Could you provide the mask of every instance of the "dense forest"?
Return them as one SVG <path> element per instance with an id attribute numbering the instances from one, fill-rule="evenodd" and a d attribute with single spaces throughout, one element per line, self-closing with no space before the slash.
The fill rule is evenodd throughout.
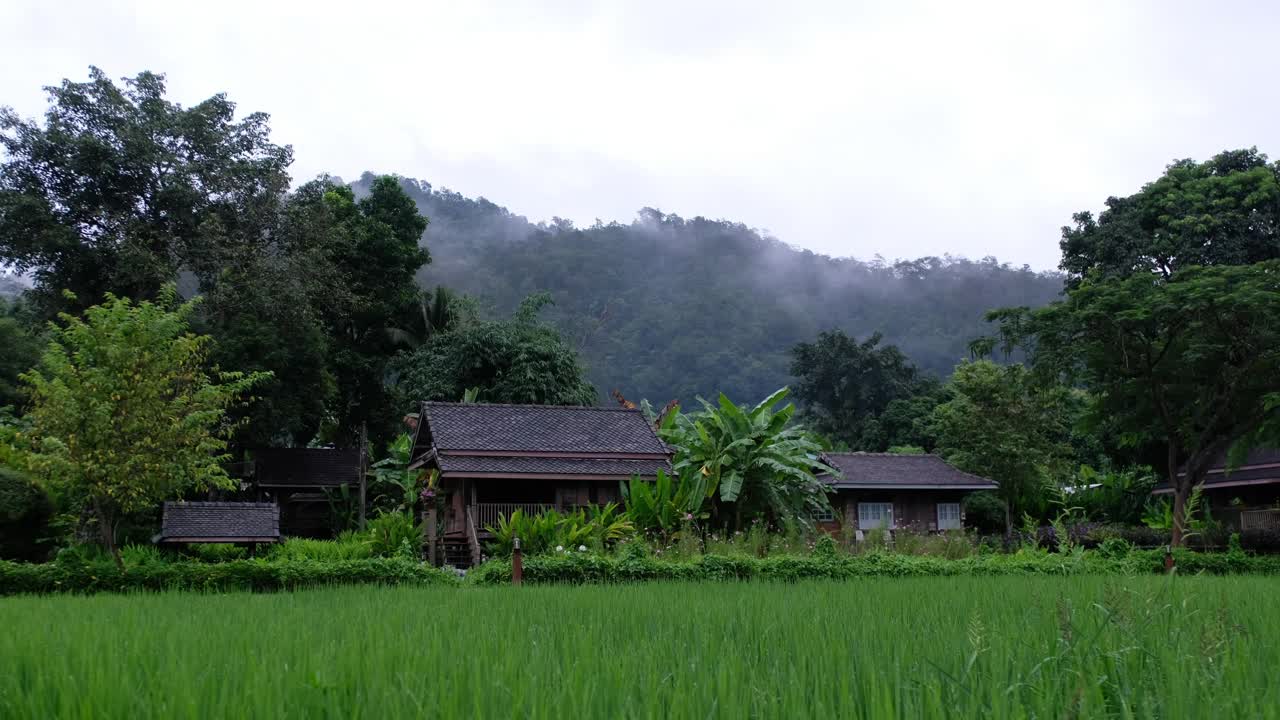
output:
<path id="1" fill-rule="evenodd" d="M 477 297 L 491 315 L 508 315 L 532 292 L 549 291 L 555 304 L 542 312 L 578 350 L 591 380 L 602 395 L 611 390 L 660 402 L 726 393 L 734 398 L 759 398 L 790 382 L 791 348 L 829 329 L 841 329 L 857 338 L 881 332 L 885 343 L 897 345 L 921 370 L 944 378 L 968 352 L 968 342 L 988 331 L 982 315 L 993 307 L 1046 305 L 1062 291 L 1061 275 L 1011 267 L 992 258 L 929 257 L 892 262 L 834 258 L 793 247 L 737 223 L 701 218 L 686 219 L 645 207 L 631 224 L 600 223 L 582 230 L 561 219 L 536 224 L 485 199 L 471 199 L 421 180 L 401 179 L 401 186 L 431 221 L 424 238 L 434 260 L 417 274 L 424 287 L 442 284 Z M 368 173 L 352 185 L 359 197 L 376 176 Z"/>

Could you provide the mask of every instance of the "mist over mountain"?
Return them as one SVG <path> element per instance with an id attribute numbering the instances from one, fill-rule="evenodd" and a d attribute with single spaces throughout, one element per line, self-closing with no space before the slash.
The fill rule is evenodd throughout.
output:
<path id="1" fill-rule="evenodd" d="M 630 224 L 608 223 L 580 229 L 561 219 L 535 224 L 483 198 L 472 199 L 417 179 L 402 179 L 402 184 L 431 222 L 423 238 L 434 260 L 418 273 L 423 286 L 442 284 L 478 297 L 493 313 L 509 313 L 530 292 L 549 291 L 556 303 L 544 313 L 578 349 L 601 395 L 615 388 L 631 399 L 692 401 L 697 394 L 712 399 L 719 390 L 740 401 L 753 401 L 789 382 L 790 349 L 798 342 L 812 340 L 820 331 L 839 328 L 860 338 L 879 331 L 925 371 L 944 377 L 968 354 L 967 342 L 988 330 L 982 314 L 998 306 L 1047 304 L 1061 292 L 1061 275 L 1005 265 L 992 258 L 929 257 L 891 262 L 829 257 L 791 246 L 738 223 L 697 217 L 688 219 L 644 207 Z M 352 186 L 361 193 L 374 178 L 368 172 Z"/>
<path id="2" fill-rule="evenodd" d="M 16 297 L 29 289 L 29 285 L 16 275 L 0 271 L 0 297 Z"/>

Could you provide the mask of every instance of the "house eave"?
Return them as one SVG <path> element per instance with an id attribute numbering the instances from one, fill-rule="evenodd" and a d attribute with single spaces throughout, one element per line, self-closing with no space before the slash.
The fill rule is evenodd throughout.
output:
<path id="1" fill-rule="evenodd" d="M 1219 488 L 1224 488 L 1263 485 L 1280 484 L 1280 478 L 1261 478 L 1259 479 L 1253 479 L 1233 481 L 1229 480 L 1202 483 L 1201 487 L 1205 490 L 1213 490 Z M 1170 495 L 1174 493 L 1174 488 L 1167 486 L 1155 488 L 1152 492 L 1153 495 Z"/>
<path id="2" fill-rule="evenodd" d="M 543 473 L 515 473 L 456 471 L 441 473 L 441 479 L 500 479 L 523 480 L 580 480 L 625 481 L 633 477 L 637 477 L 643 480 L 656 480 L 656 475 L 607 474 Z"/>
<path id="3" fill-rule="evenodd" d="M 896 483 L 888 484 L 854 483 L 834 483 L 829 486 L 836 490 L 968 490 L 972 491 L 983 490 L 997 490 L 999 485 L 993 484 L 900 484 Z"/>
<path id="4" fill-rule="evenodd" d="M 669 460 L 670 456 L 665 453 L 598 452 L 544 451 L 498 450 L 439 449 L 433 453 L 440 457 L 502 457 L 525 458 L 541 458 L 602 459 L 649 460 Z"/>

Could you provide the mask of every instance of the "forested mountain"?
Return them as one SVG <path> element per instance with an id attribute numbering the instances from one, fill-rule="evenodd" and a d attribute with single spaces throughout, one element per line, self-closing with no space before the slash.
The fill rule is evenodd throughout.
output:
<path id="1" fill-rule="evenodd" d="M 19 295 L 28 289 L 27 285 L 20 280 L 17 276 L 0 271 L 0 297 L 11 297 Z"/>
<path id="2" fill-rule="evenodd" d="M 944 377 L 968 353 L 967 342 L 988 330 L 982 314 L 994 307 L 1046 304 L 1060 293 L 1062 276 L 1001 264 L 991 257 L 978 261 L 949 257 L 892 262 L 834 258 L 795 248 L 737 223 L 699 218 L 685 219 L 645 207 L 631 224 L 610 223 L 579 230 L 566 221 L 535 224 L 487 200 L 469 198 L 407 178 L 401 184 L 431 222 L 423 238 L 434 260 L 418 272 L 424 286 L 443 284 L 477 297 L 496 314 L 508 314 L 531 292 L 549 291 L 556 304 L 543 312 L 580 351 L 591 379 L 603 393 L 616 388 L 631 398 L 690 400 L 722 391 L 737 399 L 758 398 L 789 382 L 790 349 L 799 342 L 813 340 L 820 331 L 839 328 L 859 338 L 878 331 L 924 370 Z M 375 176 L 367 174 L 353 185 L 359 195 Z"/>

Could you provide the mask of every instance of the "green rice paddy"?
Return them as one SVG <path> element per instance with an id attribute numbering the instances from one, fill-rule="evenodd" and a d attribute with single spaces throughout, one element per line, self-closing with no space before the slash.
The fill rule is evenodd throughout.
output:
<path id="1" fill-rule="evenodd" d="M 960 577 L 776 584 L 670 584 L 472 588 L 345 588 L 274 594 L 179 594 L 0 598 L 0 718 L 795 718 L 1064 717 L 1259 718 L 1280 716 L 1280 577 L 1003 578 Z"/>

